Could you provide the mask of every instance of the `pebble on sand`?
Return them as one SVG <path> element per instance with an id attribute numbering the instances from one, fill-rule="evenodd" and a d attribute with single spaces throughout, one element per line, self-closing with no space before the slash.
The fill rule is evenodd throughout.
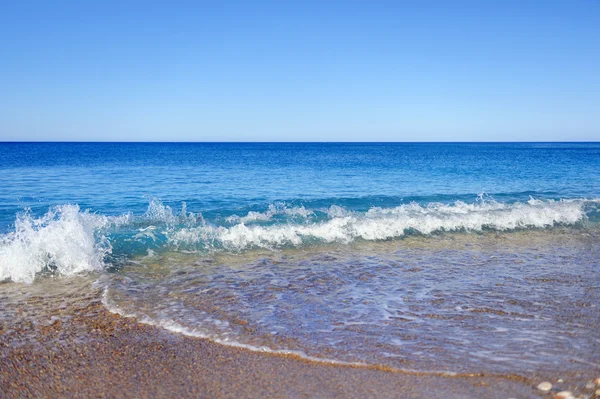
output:
<path id="1" fill-rule="evenodd" d="M 568 391 L 562 391 L 558 393 L 557 392 L 556 397 L 558 399 L 574 399 L 572 392 Z"/>
<path id="2" fill-rule="evenodd" d="M 552 385 L 550 382 L 546 381 L 542 382 L 536 388 L 539 389 L 539 390 L 547 392 L 551 390 L 552 389 Z"/>
<path id="3" fill-rule="evenodd" d="M 600 377 L 599 377 L 595 379 L 594 382 L 595 385 L 600 386 Z"/>

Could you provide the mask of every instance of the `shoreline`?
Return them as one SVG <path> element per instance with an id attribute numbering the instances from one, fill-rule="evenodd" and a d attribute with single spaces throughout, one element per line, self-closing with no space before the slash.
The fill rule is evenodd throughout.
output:
<path id="1" fill-rule="evenodd" d="M 83 307 L 70 306 L 59 310 L 68 318 L 57 318 L 49 325 L 31 323 L 9 329 L 6 323 L 0 330 L 0 395 L 4 398 L 31 397 L 162 397 L 257 398 L 335 397 L 344 398 L 387 397 L 420 398 L 425 397 L 496 398 L 528 398 L 543 397 L 542 393 L 535 389 L 531 381 L 493 376 L 439 376 L 416 373 L 393 372 L 379 367 L 356 367 L 318 363 L 292 356 L 253 352 L 245 349 L 228 347 L 200 338 L 187 337 L 110 313 L 98 299 Z M 18 310 L 25 314 L 37 305 L 35 301 L 23 301 Z"/>

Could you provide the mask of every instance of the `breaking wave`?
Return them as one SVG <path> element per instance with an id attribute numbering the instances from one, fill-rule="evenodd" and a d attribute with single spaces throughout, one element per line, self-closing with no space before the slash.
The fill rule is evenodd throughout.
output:
<path id="1" fill-rule="evenodd" d="M 346 244 L 358 240 L 380 240 L 397 239 L 409 234 L 428 235 L 447 232 L 480 232 L 484 230 L 504 231 L 574 225 L 587 219 L 586 211 L 595 210 L 598 200 L 539 200 L 531 199 L 527 202 L 505 203 L 493 201 L 478 201 L 472 204 L 459 201 L 451 204 L 431 203 L 424 205 L 412 203 L 389 208 L 372 208 L 365 212 L 355 211 L 335 205 L 321 209 L 308 209 L 304 207 L 288 207 L 283 204 L 270 205 L 265 212 L 250 211 L 241 216 L 235 215 L 207 220 L 200 214 L 188 213 L 184 203 L 179 214 L 153 198 L 145 215 L 134 216 L 130 213 L 119 216 L 109 216 L 83 211 L 76 205 L 64 205 L 55 207 L 39 218 L 34 218 L 29 211 L 17 216 L 13 231 L 0 237 L 0 280 L 31 283 L 39 273 L 47 272 L 62 275 L 70 275 L 85 271 L 96 271 L 105 269 L 112 259 L 132 256 L 157 250 L 230 251 L 235 252 L 256 248 L 277 249 L 315 244 L 341 243 Z"/>
<path id="2" fill-rule="evenodd" d="M 286 246 L 299 246 L 313 242 L 346 244 L 358 239 L 369 240 L 382 240 L 399 238 L 412 233 L 427 235 L 439 232 L 479 232 L 485 229 L 500 231 L 531 228 L 545 228 L 557 225 L 570 225 L 580 222 L 585 218 L 584 201 L 579 200 L 565 201 L 544 201 L 532 199 L 526 203 L 509 204 L 494 202 L 470 204 L 459 202 L 452 204 L 431 204 L 424 206 L 414 203 L 391 208 L 372 208 L 365 213 L 348 211 L 336 205 L 323 211 L 327 216 L 326 220 L 303 223 L 282 223 L 267 225 L 253 225 L 241 222 L 232 226 L 222 226 L 208 225 L 181 228 L 171 232 L 167 237 L 172 246 L 189 248 L 195 245 L 210 246 L 233 251 L 238 251 L 257 247 L 261 248 L 274 249 Z M 254 212 L 251 220 L 264 220 Z"/>
<path id="3" fill-rule="evenodd" d="M 44 271 L 53 271 L 62 275 L 69 275 L 89 270 L 100 270 L 104 268 L 104 257 L 111 252 L 111 245 L 107 238 L 98 232 L 110 223 L 107 217 L 80 211 L 79 205 L 64 205 L 53 208 L 41 218 L 35 219 L 27 212 L 17 217 L 15 224 L 15 231 L 0 237 L 0 281 L 7 279 L 17 282 L 32 283 L 37 273 Z"/>

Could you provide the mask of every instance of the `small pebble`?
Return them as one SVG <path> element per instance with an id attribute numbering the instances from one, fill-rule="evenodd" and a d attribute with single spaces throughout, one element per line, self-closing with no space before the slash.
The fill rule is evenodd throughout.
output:
<path id="1" fill-rule="evenodd" d="M 561 378 L 560 378 L 556 381 L 559 383 L 563 383 L 565 381 Z"/>
<path id="2" fill-rule="evenodd" d="M 542 382 L 536 388 L 539 389 L 539 390 L 547 392 L 551 390 L 552 389 L 552 385 L 550 382 L 546 381 Z"/>
<path id="3" fill-rule="evenodd" d="M 599 377 L 595 379 L 594 382 L 595 385 L 600 386 L 600 377 Z"/>
<path id="4" fill-rule="evenodd" d="M 600 397 L 600 389 L 599 389 L 595 391 L 595 395 L 599 397 Z"/>
<path id="5" fill-rule="evenodd" d="M 562 391 L 558 393 L 557 392 L 556 397 L 558 399 L 574 399 L 572 392 L 568 391 Z"/>

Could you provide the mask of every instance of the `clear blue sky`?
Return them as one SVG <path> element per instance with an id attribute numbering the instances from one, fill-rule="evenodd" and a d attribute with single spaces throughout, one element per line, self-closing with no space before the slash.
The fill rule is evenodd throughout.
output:
<path id="1" fill-rule="evenodd" d="M 553 141 L 600 140 L 600 0 L 356 1 L 201 1 L 155 3 L 148 1 L 18 1 L 0 3 L 0 140 L 149 141 Z"/>

